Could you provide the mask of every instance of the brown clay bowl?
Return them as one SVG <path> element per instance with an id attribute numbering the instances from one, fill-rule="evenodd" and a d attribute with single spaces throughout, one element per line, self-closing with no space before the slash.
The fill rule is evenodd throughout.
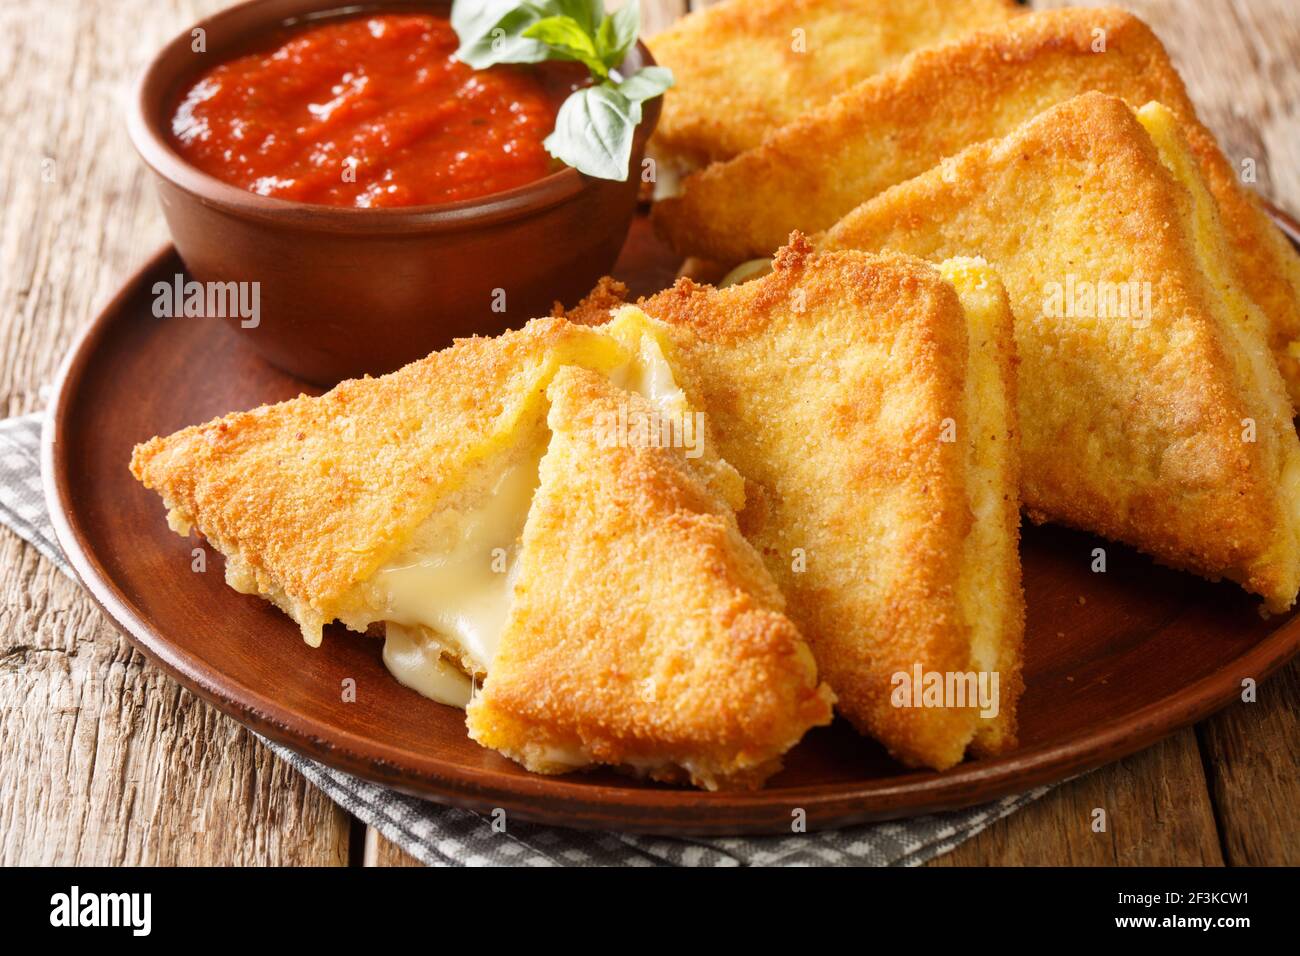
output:
<path id="1" fill-rule="evenodd" d="M 134 145 L 153 173 L 172 239 L 191 276 L 202 282 L 259 282 L 259 323 L 250 329 L 233 320 L 229 327 L 273 365 L 316 384 L 395 369 L 465 335 L 496 333 L 548 312 L 554 301 L 574 302 L 613 266 L 635 213 L 643 149 L 659 118 L 660 98 L 647 102 L 634 141 L 630 175 L 625 183 L 596 179 L 567 168 L 515 189 L 453 204 L 386 209 L 338 208 L 264 197 L 220 181 L 188 164 L 168 143 L 169 115 L 179 91 L 207 70 L 296 18 L 332 11 L 419 8 L 448 12 L 447 0 L 403 0 L 347 5 L 341 0 L 251 0 L 207 18 L 166 45 L 144 71 L 129 111 L 129 128 Z M 649 51 L 639 42 L 625 65 L 630 70 L 654 63 Z M 194 52 L 194 30 L 203 30 L 206 52 Z"/>

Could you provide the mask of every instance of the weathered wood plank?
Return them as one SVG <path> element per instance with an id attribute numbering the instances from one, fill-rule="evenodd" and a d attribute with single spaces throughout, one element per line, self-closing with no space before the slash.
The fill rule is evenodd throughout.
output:
<path id="1" fill-rule="evenodd" d="M 423 864 L 370 826 L 366 831 L 364 865 L 370 867 L 419 867 Z"/>
<path id="2" fill-rule="evenodd" d="M 1147 750 L 1062 785 L 1014 815 L 998 822 L 930 865 L 949 866 L 999 865 L 1004 866 L 1064 865 L 1089 866 L 1122 865 L 1223 865 L 1215 819 L 1206 786 L 1194 732 L 1189 728 Z M 1093 829 L 1097 809 L 1104 810 L 1104 831 Z"/>
<path id="3" fill-rule="evenodd" d="M 1258 687 L 1256 703 L 1238 703 L 1201 724 L 1198 730 L 1227 861 L 1233 865 L 1295 865 L 1300 858 L 1300 827 L 1296 827 L 1300 795 L 1300 662 L 1295 662 Z"/>

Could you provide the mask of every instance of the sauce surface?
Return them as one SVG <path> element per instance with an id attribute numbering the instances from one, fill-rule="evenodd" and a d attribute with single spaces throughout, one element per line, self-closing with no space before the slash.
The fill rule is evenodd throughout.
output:
<path id="1" fill-rule="evenodd" d="M 560 104 L 576 86 L 577 72 L 505 65 L 478 71 L 452 58 L 459 40 L 447 19 L 433 15 L 384 13 L 333 20 L 282 34 L 269 46 L 214 67 L 183 94 L 174 112 L 171 127 L 173 145 L 188 162 L 219 179 L 261 195 L 331 206 L 393 207 L 454 202 L 508 190 L 545 176 L 559 167 L 540 144 L 551 131 Z"/>

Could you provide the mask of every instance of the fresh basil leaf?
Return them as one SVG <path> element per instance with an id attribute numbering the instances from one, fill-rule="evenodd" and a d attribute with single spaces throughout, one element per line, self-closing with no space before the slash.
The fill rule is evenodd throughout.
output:
<path id="1" fill-rule="evenodd" d="M 639 0 L 629 0 L 622 7 L 602 20 L 596 33 L 596 47 L 602 61 L 607 68 L 612 69 L 621 64 L 636 41 L 640 23 Z"/>
<path id="2" fill-rule="evenodd" d="M 673 86 L 674 80 L 671 70 L 660 66 L 653 66 L 644 68 L 618 84 L 616 89 L 633 102 L 640 103 L 660 95 Z"/>
<path id="3" fill-rule="evenodd" d="M 562 104 L 557 116 L 555 129 L 542 143 L 552 156 L 590 176 L 614 180 L 626 180 L 635 129 L 641 118 L 641 103 L 632 101 L 610 84 L 604 83 L 576 91 Z"/>
<path id="4" fill-rule="evenodd" d="M 584 63 L 596 76 L 603 79 L 607 74 L 604 64 L 597 55 L 592 37 L 584 31 L 578 22 L 567 16 L 550 16 L 531 24 L 523 33 L 523 37 L 545 44 L 552 58 L 564 58 Z"/>
<path id="5" fill-rule="evenodd" d="M 604 17 L 604 8 L 602 0 L 542 0 L 542 4 L 553 15 L 570 17 L 577 22 L 588 36 L 594 36 L 598 26 Z"/>
<path id="6" fill-rule="evenodd" d="M 477 40 L 487 33 L 509 12 L 519 6 L 514 0 L 455 0 L 450 13 L 450 22 L 462 44 Z"/>
<path id="7" fill-rule="evenodd" d="M 457 0 L 452 9 L 451 21 L 461 43 L 455 57 L 478 70 L 502 63 L 538 63 L 550 58 L 545 44 L 522 35 L 528 28 L 545 17 L 547 13 L 537 4 L 515 0 Z"/>
<path id="8" fill-rule="evenodd" d="M 626 180 L 635 129 L 642 119 L 642 102 L 661 94 L 674 83 L 670 70 L 653 66 L 625 79 L 615 74 L 611 82 L 610 71 L 622 63 L 635 43 L 639 27 L 639 0 L 629 0 L 612 14 L 605 15 L 603 0 L 455 0 L 450 19 L 461 42 L 458 58 L 479 70 L 500 63 L 535 63 L 550 59 L 582 62 L 600 83 L 575 92 L 563 103 L 557 115 L 555 129 L 543 143 L 550 154 L 587 175 L 616 180 Z"/>

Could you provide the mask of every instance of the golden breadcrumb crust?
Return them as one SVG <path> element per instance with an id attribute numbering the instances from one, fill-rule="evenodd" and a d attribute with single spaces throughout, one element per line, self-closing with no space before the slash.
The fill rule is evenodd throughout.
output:
<path id="1" fill-rule="evenodd" d="M 1241 279 L 1270 321 L 1270 340 L 1295 404 L 1300 407 L 1300 363 L 1287 347 L 1300 338 L 1300 257 L 1268 218 L 1200 120 L 1165 49 L 1146 24 L 1126 11 L 1103 8 L 1041 11 L 914 54 L 894 69 L 867 80 L 774 133 L 762 145 L 685 178 L 680 196 L 661 201 L 654 208 L 655 229 L 681 253 L 732 263 L 772 253 L 794 228 L 810 231 L 827 228 L 853 208 L 887 188 L 919 174 L 970 144 L 1006 135 L 1044 109 L 1084 92 L 1097 91 L 1120 97 L 1135 107 L 1158 100 L 1179 114 L 1186 137 L 1215 198 Z M 1099 30 L 1105 39 L 1104 52 L 1098 52 Z"/>
<path id="2" fill-rule="evenodd" d="M 351 590 L 397 553 L 439 502 L 455 492 L 475 464 L 504 445 L 517 423 L 539 410 L 549 378 L 562 363 L 573 362 L 608 368 L 624 358 L 620 347 L 604 335 L 550 317 L 496 338 L 470 338 L 386 376 L 346 381 L 321 397 L 305 397 L 230 415 L 137 445 L 130 464 L 133 475 L 162 496 L 176 527 L 196 526 L 228 560 L 228 578 L 275 601 L 300 624 L 309 643 L 319 643 L 321 627 L 339 615 Z"/>
<path id="3" fill-rule="evenodd" d="M 578 324 L 593 326 L 603 324 L 609 320 L 611 311 L 628 302 L 629 289 L 624 283 L 609 276 L 605 276 L 598 280 L 597 284 L 573 309 L 566 309 L 563 303 L 556 301 L 553 305 L 551 316 L 565 318 Z"/>
<path id="4" fill-rule="evenodd" d="M 836 692 L 841 713 L 907 763 L 943 768 L 960 761 L 976 728 L 973 710 L 902 708 L 891 705 L 891 679 L 920 663 L 925 671 L 964 672 L 971 668 L 971 633 L 957 596 L 971 524 L 965 445 L 940 440 L 950 418 L 958 436 L 967 435 L 964 393 L 967 341 L 964 312 L 954 291 L 933 269 L 905 256 L 813 255 L 800 236 L 778 256 L 774 274 L 721 291 L 686 280 L 641 303 L 646 313 L 674 327 L 672 362 L 692 403 L 706 411 L 721 453 L 748 479 L 741 529 L 759 551 L 786 596 L 788 612 L 812 646 L 822 676 Z M 1020 627 L 1022 599 L 1016 587 L 1008 619 Z M 1019 633 L 1010 636 L 1011 656 L 1019 645 Z M 1017 678 L 1002 696 L 1019 692 Z"/>
<path id="5" fill-rule="evenodd" d="M 962 254 L 981 254 L 996 268 L 1007 288 L 1016 317 L 1024 503 L 1034 518 L 1056 520 L 1135 545 L 1171 565 L 1238 581 L 1280 611 L 1294 601 L 1298 581 L 1294 483 L 1283 484 L 1283 470 L 1296 463 L 1297 443 L 1283 384 L 1260 339 L 1253 342 L 1264 359 L 1257 373 L 1244 371 L 1253 333 L 1248 315 L 1234 316 L 1205 276 L 1207 268 L 1231 277 L 1227 261 L 1200 262 L 1191 220 L 1192 194 L 1166 170 L 1150 137 L 1122 100 L 1091 92 L 1052 108 L 1001 141 L 983 143 L 862 205 L 818 240 L 824 248 L 905 251 L 935 261 Z M 1100 291 L 1103 283 L 1132 283 L 1133 317 L 1095 317 L 1087 307 L 1051 297 L 1070 283 Z M 1206 247 L 1223 249 L 1222 237 L 1208 237 Z"/>
<path id="6" fill-rule="evenodd" d="M 793 624 L 782 614 L 783 598 L 758 556 L 739 532 L 733 512 L 677 447 L 657 447 L 635 430 L 620 437 L 609 429 L 622 405 L 629 420 L 652 410 L 645 398 L 617 388 L 601 375 L 573 367 L 560 370 L 549 387 L 551 440 L 525 530 L 511 615 L 482 691 L 467 709 L 469 734 L 482 745 L 502 751 L 536 772 L 561 772 L 584 760 L 629 767 L 658 779 L 688 778 L 707 789 L 760 786 L 809 727 L 830 722 L 833 695 L 817 681 L 814 659 Z"/>
<path id="7" fill-rule="evenodd" d="M 1006 20 L 1018 11 L 1012 0 L 726 0 L 677 20 L 670 29 L 647 40 L 658 63 L 673 70 L 676 84 L 667 94 L 651 148 L 661 159 L 694 165 L 728 157 L 759 144 L 767 133 L 791 121 L 860 80 L 894 64 L 912 50 Z"/>

